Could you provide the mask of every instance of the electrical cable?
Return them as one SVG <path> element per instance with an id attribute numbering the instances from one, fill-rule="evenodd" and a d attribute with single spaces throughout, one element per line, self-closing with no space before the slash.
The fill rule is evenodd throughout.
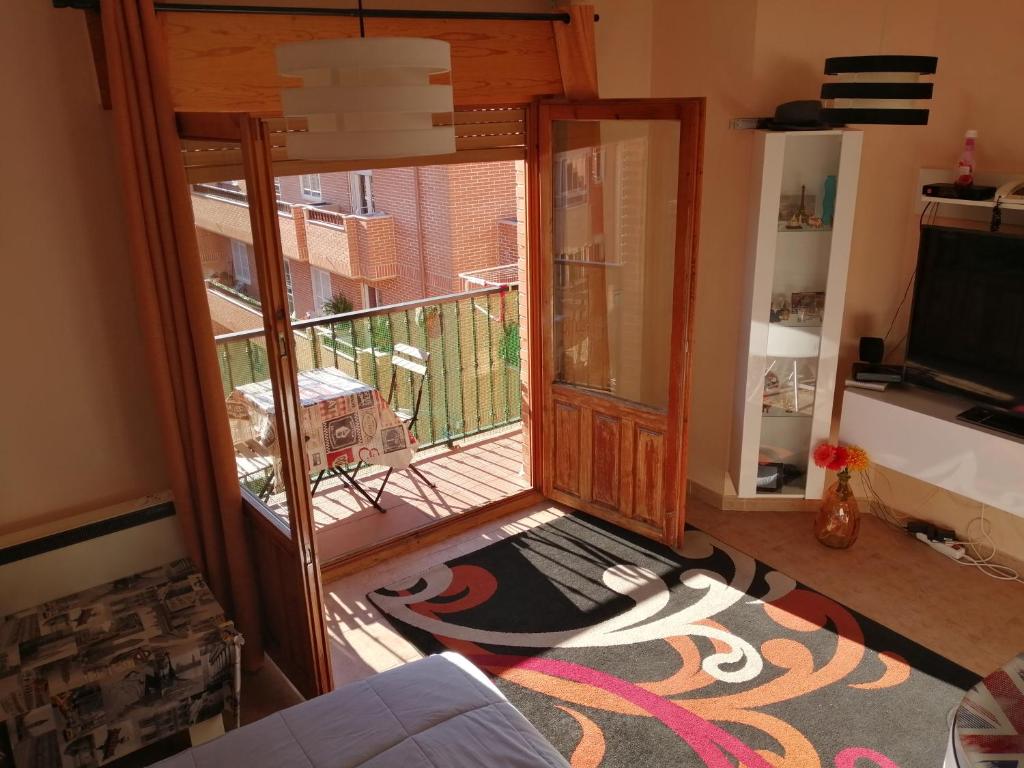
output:
<path id="1" fill-rule="evenodd" d="M 887 341 L 905 304 L 916 275 L 916 266 L 908 281 L 902 297 L 894 313 L 887 331 L 882 340 Z M 922 211 L 919 218 L 919 228 L 924 225 L 925 216 L 933 206 L 936 212 L 939 206 L 935 203 L 928 202 L 925 206 Z"/>
<path id="2" fill-rule="evenodd" d="M 1014 568 L 994 562 L 997 551 L 991 532 L 991 521 L 985 517 L 986 505 L 983 504 L 980 515 L 970 520 L 967 525 L 965 539 L 955 541 L 965 546 L 966 552 L 958 559 L 953 560 L 959 565 L 977 568 L 980 572 L 989 577 L 1001 581 L 1013 581 L 1024 583 L 1024 579 Z M 866 472 L 861 475 L 864 486 L 868 493 L 868 505 L 871 512 L 891 526 L 906 531 L 908 521 L 917 519 L 917 513 L 931 502 L 941 489 L 937 486 L 920 502 L 911 514 L 906 514 L 893 510 L 884 500 L 875 488 L 870 475 Z M 892 490 L 891 484 L 885 474 L 879 473 L 880 476 Z M 974 534 L 975 527 L 980 525 L 980 537 Z M 981 546 L 987 547 L 987 554 L 982 551 Z"/>
<path id="3" fill-rule="evenodd" d="M 910 334 L 905 334 L 894 346 L 886 351 L 885 355 L 885 359 L 887 359 L 893 354 L 899 350 L 906 341 L 909 335 Z"/>
<path id="4" fill-rule="evenodd" d="M 991 533 L 991 522 L 985 517 L 986 505 L 982 503 L 981 514 L 969 521 L 966 531 L 967 540 L 963 542 L 974 554 L 966 554 L 956 561 L 959 565 L 974 567 L 987 576 L 1000 581 L 1015 581 L 1024 584 L 1024 580 L 1015 569 L 1008 566 L 993 562 L 997 551 Z M 988 549 L 988 555 L 983 555 L 979 546 L 982 542 L 972 536 L 972 529 L 979 523 L 981 527 L 981 534 Z"/>
<path id="5" fill-rule="evenodd" d="M 861 474 L 862 482 L 868 494 L 868 508 L 877 517 L 889 525 L 902 531 L 906 531 L 908 522 L 912 517 L 893 510 L 884 500 L 874 487 L 874 483 L 869 473 L 865 472 Z M 891 485 L 886 477 L 880 474 L 885 481 L 891 492 Z"/>

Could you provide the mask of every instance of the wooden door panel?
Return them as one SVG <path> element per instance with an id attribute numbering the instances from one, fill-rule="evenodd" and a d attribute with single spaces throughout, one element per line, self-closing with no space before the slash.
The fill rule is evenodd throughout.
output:
<path id="1" fill-rule="evenodd" d="M 318 660 L 313 657 L 313 649 L 307 639 L 295 631 L 305 620 L 305 588 L 300 577 L 302 565 L 287 531 L 268 517 L 263 511 L 245 501 L 243 505 L 253 560 L 260 564 L 256 574 L 261 603 L 263 639 L 267 653 L 301 694 L 307 698 L 316 697 L 322 690 L 317 675 Z"/>
<path id="2" fill-rule="evenodd" d="M 660 538 L 666 520 L 663 478 L 651 473 L 663 473 L 665 466 L 665 415 L 614 400 L 601 393 L 590 393 L 573 387 L 555 386 L 556 397 L 553 402 L 554 426 L 549 463 L 555 468 L 551 486 L 545 490 L 550 497 L 647 536 Z"/>
<path id="3" fill-rule="evenodd" d="M 621 420 L 620 439 L 620 455 L 624 459 L 620 461 L 619 494 L 620 501 L 619 510 L 621 514 L 627 517 L 632 517 L 634 507 L 635 463 L 633 459 L 636 426 L 634 420 L 625 418 Z"/>
<path id="4" fill-rule="evenodd" d="M 619 472 L 621 443 L 620 438 L 621 418 L 592 410 L 591 429 L 591 459 L 590 463 L 592 468 L 591 497 L 594 503 L 603 505 L 617 511 L 620 506 Z"/>
<path id="5" fill-rule="evenodd" d="M 634 441 L 635 449 L 632 456 L 634 463 L 634 471 L 635 505 L 631 516 L 641 521 L 660 526 L 664 519 L 664 511 L 662 507 L 665 460 L 665 433 L 637 426 Z"/>
<path id="6" fill-rule="evenodd" d="M 554 468 L 554 488 L 575 496 L 581 496 L 580 479 L 580 410 L 578 406 L 564 401 L 554 403 L 555 422 L 553 434 L 554 438 L 554 453 L 551 464 Z"/>

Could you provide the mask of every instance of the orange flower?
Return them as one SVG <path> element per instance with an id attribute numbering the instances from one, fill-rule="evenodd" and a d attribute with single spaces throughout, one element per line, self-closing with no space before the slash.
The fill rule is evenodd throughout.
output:
<path id="1" fill-rule="evenodd" d="M 847 458 L 846 467 L 848 471 L 859 472 L 867 470 L 870 465 L 870 460 L 866 451 L 860 446 L 847 446 Z"/>

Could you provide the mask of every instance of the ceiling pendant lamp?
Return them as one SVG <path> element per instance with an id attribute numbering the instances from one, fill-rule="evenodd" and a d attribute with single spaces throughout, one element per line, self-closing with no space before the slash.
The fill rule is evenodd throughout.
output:
<path id="1" fill-rule="evenodd" d="M 450 84 L 451 60 L 450 43 L 429 38 L 366 38 L 360 0 L 360 37 L 297 42 L 278 45 L 276 53 L 279 74 L 302 78 L 302 87 L 281 89 L 284 116 L 307 118 L 307 132 L 289 132 L 286 136 L 288 159 L 323 160 L 350 160 L 424 156 L 455 153 L 453 90 Z M 437 84 L 431 81 L 447 73 L 449 84 Z M 448 119 L 435 119 L 445 113 Z"/>
<path id="2" fill-rule="evenodd" d="M 838 75 L 838 81 L 822 85 L 821 98 L 827 102 L 822 112 L 822 120 L 837 125 L 848 123 L 867 124 L 927 125 L 929 110 L 918 106 L 917 101 L 932 99 L 933 83 L 919 81 L 921 75 L 935 74 L 937 67 L 937 56 L 877 55 L 827 58 L 825 64 L 825 75 Z"/>

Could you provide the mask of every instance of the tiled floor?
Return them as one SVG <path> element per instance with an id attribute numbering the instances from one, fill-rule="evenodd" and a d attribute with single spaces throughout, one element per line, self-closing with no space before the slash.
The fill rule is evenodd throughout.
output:
<path id="1" fill-rule="evenodd" d="M 442 447 L 429 450 L 417 456 L 415 466 L 437 486 L 432 489 L 411 471 L 394 471 L 380 502 L 386 512 L 381 513 L 355 491 L 337 479 L 331 478 L 321 483 L 313 500 L 317 530 L 317 543 L 320 560 L 325 563 L 352 552 L 357 551 L 519 492 L 529 487 L 523 468 L 521 427 L 516 425 L 514 429 L 489 433 L 474 439 L 462 441 L 452 449 Z M 359 473 L 359 482 L 374 494 L 385 473 L 376 466 Z"/>
<path id="2" fill-rule="evenodd" d="M 1024 632 L 1024 584 L 993 581 L 934 552 L 871 516 L 864 517 L 860 541 L 848 551 L 826 550 L 812 538 L 810 514 L 801 512 L 723 512 L 691 499 L 688 521 L 730 544 L 979 674 L 990 672 L 1018 652 Z M 546 503 L 325 585 L 334 678 L 338 686 L 419 657 L 419 652 L 393 630 L 366 599 L 368 592 L 562 515 L 568 511 L 558 505 Z"/>

